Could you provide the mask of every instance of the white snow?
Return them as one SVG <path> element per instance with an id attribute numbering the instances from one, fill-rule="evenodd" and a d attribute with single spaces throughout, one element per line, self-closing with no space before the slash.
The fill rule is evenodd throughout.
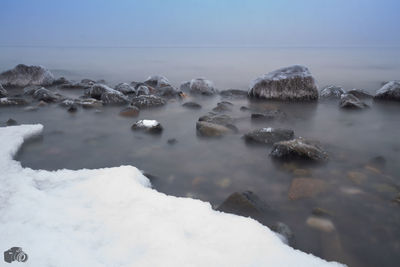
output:
<path id="1" fill-rule="evenodd" d="M 178 198 L 160 193 L 152 189 L 148 180 L 136 167 L 128 166 L 90 170 L 68 170 L 48 171 L 23 168 L 13 157 L 25 139 L 42 131 L 42 125 L 24 125 L 0 128 L 1 149 L 0 154 L 0 247 L 4 250 L 19 245 L 30 257 L 23 266 L 47 267 L 54 266 L 60 267 L 83 266 L 87 267 L 108 266 L 124 267 L 129 266 L 342 266 L 337 263 L 329 263 L 316 257 L 291 248 L 283 243 L 271 230 L 252 219 L 214 211 L 209 203 L 187 198 Z"/>
<path id="2" fill-rule="evenodd" d="M 266 128 L 262 128 L 261 131 L 264 132 L 272 132 L 273 129 L 270 127 Z"/>
<path id="3" fill-rule="evenodd" d="M 154 120 L 149 120 L 143 119 L 145 120 L 140 120 L 136 123 L 138 126 L 142 126 L 148 128 L 154 127 L 158 125 L 159 123 L 158 121 Z"/>

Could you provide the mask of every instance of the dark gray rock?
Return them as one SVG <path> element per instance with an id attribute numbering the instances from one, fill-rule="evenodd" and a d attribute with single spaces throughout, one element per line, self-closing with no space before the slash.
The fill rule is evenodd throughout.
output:
<path id="1" fill-rule="evenodd" d="M 363 109 L 369 107 L 367 104 L 362 101 L 352 94 L 344 94 L 341 96 L 340 103 L 340 107 L 346 109 Z"/>
<path id="2" fill-rule="evenodd" d="M 314 79 L 307 67 L 299 65 L 292 66 L 276 70 L 260 77 L 252 81 L 248 94 L 252 97 L 269 99 L 286 100 L 318 100 L 318 88 Z"/>
<path id="3" fill-rule="evenodd" d="M 114 90 L 110 91 L 111 90 L 108 90 L 101 94 L 101 99 L 103 103 L 103 104 L 114 105 L 121 105 L 129 103 L 129 100 L 125 95 L 118 91 Z"/>
<path id="4" fill-rule="evenodd" d="M 209 80 L 208 80 L 201 78 L 196 78 L 198 79 L 193 79 L 190 81 L 189 90 L 190 93 L 196 95 L 213 95 L 218 92 L 217 91 L 215 88 L 213 83 Z"/>
<path id="5" fill-rule="evenodd" d="M 181 91 L 180 91 L 174 87 L 170 85 L 165 85 L 167 86 L 156 87 L 156 94 L 159 96 L 167 98 L 171 98 L 176 97 L 181 95 Z"/>
<path id="6" fill-rule="evenodd" d="M 190 109 L 200 109 L 203 107 L 199 104 L 194 102 L 187 102 L 182 105 L 182 106 Z"/>
<path id="7" fill-rule="evenodd" d="M 393 81 L 386 83 L 382 88 L 377 91 L 374 97 L 374 99 L 379 100 L 389 100 L 400 101 L 400 81 Z"/>
<path id="8" fill-rule="evenodd" d="M 135 88 L 130 85 L 126 83 L 122 83 L 118 84 L 115 88 L 115 90 L 120 92 L 124 94 L 125 95 L 132 94 L 136 94 L 136 92 Z"/>
<path id="9" fill-rule="evenodd" d="M 221 102 L 219 102 L 216 107 L 212 109 L 212 111 L 217 112 L 224 112 L 231 111 L 232 109 L 233 104 L 229 102 L 225 101 Z"/>
<path id="10" fill-rule="evenodd" d="M 75 104 L 72 105 L 71 104 L 67 110 L 68 112 L 73 113 L 77 112 L 78 110 L 77 105 Z"/>
<path id="11" fill-rule="evenodd" d="M 15 121 L 15 120 L 11 118 L 6 121 L 6 126 L 13 126 L 18 125 L 17 121 Z"/>
<path id="12" fill-rule="evenodd" d="M 318 162 L 322 162 L 328 160 L 328 156 L 326 152 L 322 149 L 320 145 L 314 142 L 301 138 L 291 140 L 278 142 L 274 144 L 272 150 L 270 154 L 274 158 L 286 160 L 299 159 L 309 160 Z"/>
<path id="13" fill-rule="evenodd" d="M 159 96 L 149 95 L 140 95 L 142 96 L 138 96 L 132 99 L 131 104 L 141 109 L 144 108 L 149 108 L 158 107 L 162 106 L 166 104 L 166 101 L 160 97 Z"/>
<path id="14" fill-rule="evenodd" d="M 373 96 L 364 90 L 360 89 L 352 89 L 348 91 L 347 94 L 349 94 L 353 95 L 359 99 L 363 99 L 372 98 Z"/>
<path id="15" fill-rule="evenodd" d="M 54 102 L 60 99 L 59 98 L 58 96 L 57 96 L 51 91 L 43 87 L 34 91 L 32 97 L 37 100 L 47 102 Z"/>
<path id="16" fill-rule="evenodd" d="M 137 96 L 146 95 L 150 95 L 151 93 L 151 91 L 149 87 L 144 85 L 139 85 L 136 89 L 136 94 Z"/>
<path id="17" fill-rule="evenodd" d="M 88 90 L 87 94 L 91 97 L 95 99 L 100 100 L 103 93 L 108 92 L 112 92 L 114 91 L 119 92 L 111 88 L 106 85 L 102 84 L 95 84 Z"/>
<path id="18" fill-rule="evenodd" d="M 7 97 L 8 95 L 8 93 L 6 89 L 5 90 L 1 84 L 0 85 L 0 98 Z"/>
<path id="19" fill-rule="evenodd" d="M 207 114 L 209 115 L 205 115 L 199 118 L 198 121 L 203 121 L 211 123 L 220 125 L 225 126 L 229 128 L 233 128 L 232 127 L 236 128 L 234 125 L 235 121 L 234 119 L 227 115 L 221 114 Z"/>
<path id="20" fill-rule="evenodd" d="M 248 92 L 243 90 L 235 89 L 227 89 L 229 90 L 224 90 L 220 92 L 220 95 L 225 98 L 247 98 L 248 96 Z"/>
<path id="21" fill-rule="evenodd" d="M 248 142 L 253 143 L 259 143 L 264 144 L 271 145 L 277 142 L 282 141 L 289 140 L 294 138 L 294 131 L 292 130 L 284 129 L 276 128 L 278 129 L 272 128 L 261 128 L 263 129 L 258 129 L 248 133 L 244 135 L 244 139 Z"/>
<path id="22" fill-rule="evenodd" d="M 189 92 L 190 90 L 190 86 L 191 82 L 190 81 L 187 81 L 183 82 L 180 86 L 180 90 L 183 92 Z"/>
<path id="23" fill-rule="evenodd" d="M 320 98 L 327 99 L 340 99 L 341 95 L 346 93 L 344 89 L 342 87 L 331 85 L 332 86 L 328 86 L 321 90 L 320 94 Z"/>
<path id="24" fill-rule="evenodd" d="M 30 95 L 32 96 L 36 91 L 37 90 L 41 88 L 42 88 L 44 87 L 33 85 L 29 86 L 28 86 L 23 89 L 24 93 L 24 95 Z"/>
<path id="25" fill-rule="evenodd" d="M 167 141 L 168 144 L 172 145 L 177 143 L 177 139 L 173 138 L 169 139 Z"/>
<path id="26" fill-rule="evenodd" d="M 137 131 L 143 131 L 147 133 L 158 134 L 159 134 L 162 132 L 163 128 L 159 122 L 155 120 L 140 120 L 138 121 L 132 125 L 131 129 Z"/>
<path id="27" fill-rule="evenodd" d="M 169 81 L 166 77 L 159 75 L 154 75 L 149 77 L 148 77 L 144 83 L 150 86 L 155 88 L 160 87 L 169 86 L 171 85 Z"/>
<path id="28" fill-rule="evenodd" d="M 199 121 L 196 124 L 197 135 L 204 137 L 221 137 L 227 134 L 232 133 L 233 133 L 232 129 L 222 125 L 211 123 L 203 121 Z"/>
<path id="29" fill-rule="evenodd" d="M 23 64 L 19 64 L 14 68 L 10 70 L 4 72 L 0 74 L 0 84 L 7 86 L 11 86 L 24 87 L 30 85 L 37 85 L 44 86 L 51 85 L 54 81 L 54 77 L 52 73 L 44 67 L 40 66 L 28 66 Z"/>

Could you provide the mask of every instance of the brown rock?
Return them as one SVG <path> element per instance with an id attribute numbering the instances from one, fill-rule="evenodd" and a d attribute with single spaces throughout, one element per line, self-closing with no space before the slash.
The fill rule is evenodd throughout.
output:
<path id="1" fill-rule="evenodd" d="M 325 191 L 327 187 L 326 182 L 322 180 L 318 179 L 308 178 L 295 178 L 294 180 L 293 178 L 289 191 L 289 199 L 294 200 L 301 199 L 299 198 L 304 198 L 313 197 L 318 194 Z"/>

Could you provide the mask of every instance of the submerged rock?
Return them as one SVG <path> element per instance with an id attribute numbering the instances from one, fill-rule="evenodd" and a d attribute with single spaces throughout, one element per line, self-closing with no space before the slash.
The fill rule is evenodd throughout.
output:
<path id="1" fill-rule="evenodd" d="M 136 92 L 135 88 L 130 85 L 126 83 L 122 83 L 118 84 L 115 88 L 115 90 L 116 90 L 126 95 L 131 94 L 136 94 Z"/>
<path id="2" fill-rule="evenodd" d="M 335 231 L 335 227 L 331 220 L 325 218 L 321 218 L 312 216 L 306 220 L 306 224 L 310 227 L 323 232 L 327 232 L 327 233 Z"/>
<path id="3" fill-rule="evenodd" d="M 268 204 L 263 201 L 254 193 L 250 191 L 246 191 L 241 193 L 236 192 L 230 195 L 217 209 L 217 210 L 228 213 L 232 213 L 237 215 L 254 217 L 256 218 L 265 213 L 270 211 L 271 209 Z"/>
<path id="4" fill-rule="evenodd" d="M 278 119 L 278 120 L 285 119 L 287 114 L 280 110 L 268 110 L 261 113 L 252 113 L 251 115 L 251 119 L 255 121 L 270 121 Z"/>
<path id="5" fill-rule="evenodd" d="M 78 110 L 77 105 L 73 104 L 72 106 L 71 104 L 67 110 L 68 112 L 73 113 L 77 112 Z"/>
<path id="6" fill-rule="evenodd" d="M 192 79 L 190 82 L 188 91 L 192 94 L 199 95 L 213 95 L 217 92 L 212 81 L 201 78 L 196 78 L 198 79 Z M 182 88 L 181 89 L 183 92 Z"/>
<path id="7" fill-rule="evenodd" d="M 362 89 L 352 89 L 348 91 L 347 90 L 347 94 L 350 94 L 358 98 L 359 99 L 361 99 L 372 98 L 373 96 L 364 90 Z"/>
<path id="8" fill-rule="evenodd" d="M 202 107 L 201 105 L 195 102 L 186 102 L 181 106 L 191 109 L 201 109 Z"/>
<path id="9" fill-rule="evenodd" d="M 248 92 L 243 90 L 235 89 L 227 89 L 229 90 L 224 90 L 220 92 L 220 94 L 222 97 L 229 98 L 246 98 L 248 96 Z"/>
<path id="10" fill-rule="evenodd" d="M 139 108 L 138 108 L 134 106 L 130 106 L 122 110 L 119 114 L 120 116 L 129 117 L 136 117 L 138 116 L 140 112 Z"/>
<path id="11" fill-rule="evenodd" d="M 229 128 L 225 126 L 208 122 L 202 121 L 198 121 L 196 124 L 196 128 L 198 135 L 205 137 L 220 137 L 229 133 L 232 133 L 232 129 Z"/>
<path id="12" fill-rule="evenodd" d="M 382 88 L 377 91 L 374 97 L 374 99 L 379 100 L 391 100 L 400 101 L 400 81 L 393 81 L 386 83 Z"/>
<path id="13" fill-rule="evenodd" d="M 0 98 L 7 97 L 8 95 L 8 93 L 6 89 L 5 90 L 1 84 L 0 85 Z"/>
<path id="14" fill-rule="evenodd" d="M 233 105 L 232 103 L 225 101 L 221 102 L 219 102 L 216 107 L 212 109 L 212 111 L 217 112 L 223 112 L 229 111 L 233 110 L 231 109 Z"/>
<path id="15" fill-rule="evenodd" d="M 57 96 L 51 91 L 43 87 L 34 91 L 32 97 L 37 100 L 47 102 L 54 102 L 58 100 L 60 98 Z"/>
<path id="16" fill-rule="evenodd" d="M 0 84 L 7 86 L 11 86 L 24 87 L 30 85 L 39 85 L 44 86 L 51 85 L 54 81 L 54 77 L 52 73 L 48 70 L 42 66 L 28 66 L 23 64 L 19 64 L 14 68 L 10 70 L 4 72 L 0 74 Z"/>
<path id="17" fill-rule="evenodd" d="M 318 99 L 318 89 L 314 78 L 311 74 L 307 67 L 299 65 L 292 66 L 279 69 L 262 76 L 252 81 L 248 92 L 249 96 L 259 98 L 283 100 L 314 100 Z"/>
<path id="18" fill-rule="evenodd" d="M 149 95 L 141 95 L 132 99 L 131 104 L 132 105 L 137 107 L 141 109 L 144 108 L 149 108 L 158 107 L 162 106 L 166 104 L 166 101 L 160 97 L 159 96 Z"/>
<path id="19" fill-rule="evenodd" d="M 207 115 L 200 117 L 198 121 L 202 121 L 220 125 L 227 127 L 234 131 L 237 131 L 237 129 L 235 125 L 234 124 L 234 119 L 227 115 L 221 114 L 222 115 L 216 114 L 210 114 L 208 115 Z"/>
<path id="20" fill-rule="evenodd" d="M 282 141 L 274 144 L 270 155 L 275 158 L 287 160 L 296 159 L 301 159 L 315 161 L 319 162 L 326 161 L 328 158 L 327 154 L 317 143 L 304 139 L 300 137 L 300 138 L 295 139 L 287 141 Z"/>
<path id="21" fill-rule="evenodd" d="M 328 99 L 340 99 L 341 95 L 346 93 L 344 89 L 342 87 L 331 85 L 332 86 L 328 86 L 321 90 L 320 95 L 321 98 Z"/>
<path id="22" fill-rule="evenodd" d="M 362 101 L 352 94 L 343 94 L 341 97 L 340 102 L 339 104 L 341 108 L 348 109 L 363 109 L 369 107 L 367 104 Z"/>
<path id="23" fill-rule="evenodd" d="M 132 125 L 131 129 L 134 130 L 140 130 L 149 133 L 155 134 L 159 134 L 162 132 L 163 128 L 159 122 L 155 120 L 140 120 L 138 121 Z"/>
<path id="24" fill-rule="evenodd" d="M 285 240 L 281 240 L 286 244 L 292 246 L 294 245 L 294 235 L 292 231 L 289 226 L 284 223 L 280 222 L 277 222 L 270 227 L 272 231 L 273 231 L 281 235 L 284 239 Z"/>
<path id="25" fill-rule="evenodd" d="M 26 100 L 22 98 L 12 97 L 2 97 L 4 98 L 0 98 L 0 106 L 7 106 L 22 105 L 26 105 L 30 103 Z"/>
<path id="26" fill-rule="evenodd" d="M 171 145 L 176 144 L 178 142 L 176 138 L 171 138 L 167 140 L 167 143 Z"/>
<path id="27" fill-rule="evenodd" d="M 288 195 L 290 200 L 296 200 L 302 198 L 310 198 L 315 196 L 320 193 L 324 192 L 327 188 L 327 185 L 325 181 L 319 179 L 309 178 L 294 178 L 291 183 Z"/>
<path id="28" fill-rule="evenodd" d="M 277 142 L 287 140 L 293 139 L 294 135 L 294 131 L 292 130 L 284 129 L 276 128 L 278 129 L 272 128 L 261 128 L 263 129 L 258 129 L 248 133 L 244 135 L 244 139 L 248 142 L 254 143 L 258 143 L 271 145 Z"/>

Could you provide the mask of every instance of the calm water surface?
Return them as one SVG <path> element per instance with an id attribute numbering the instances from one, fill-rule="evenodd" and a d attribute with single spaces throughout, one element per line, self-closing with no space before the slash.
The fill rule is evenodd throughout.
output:
<path id="1" fill-rule="evenodd" d="M 21 123 L 42 123 L 45 127 L 43 136 L 24 145 L 17 158 L 24 166 L 49 170 L 109 167 L 130 164 L 155 176 L 152 183 L 157 190 L 173 195 L 193 197 L 208 201 L 217 206 L 233 192 L 251 190 L 277 211 L 274 218 L 284 222 L 291 227 L 295 235 L 295 247 L 330 260 L 337 260 L 353 266 L 397 266 L 400 260 L 400 220 L 399 205 L 391 201 L 399 194 L 400 182 L 399 136 L 400 132 L 400 105 L 396 103 L 370 103 L 371 108 L 360 112 L 340 111 L 336 102 L 303 103 L 253 102 L 246 99 L 229 99 L 234 105 L 229 115 L 236 118 L 239 133 L 216 139 L 199 138 L 196 134 L 195 123 L 199 117 L 206 114 L 222 99 L 218 97 L 188 99 L 200 103 L 204 108 L 195 111 L 182 108 L 182 101 L 172 100 L 163 108 L 141 111 L 139 118 L 124 118 L 117 115 L 122 107 L 103 107 L 100 112 L 80 109 L 75 115 L 56 105 L 50 105 L 33 112 L 13 107 L 0 109 L 0 123 L 11 117 Z M 196 77 L 206 77 L 214 81 L 219 89 L 235 88 L 246 89 L 251 79 L 282 66 L 301 63 L 308 66 L 321 87 L 330 84 L 343 85 L 346 89 L 361 88 L 373 92 L 378 89 L 383 81 L 400 79 L 400 49 L 394 48 L 18 48 L 1 47 L 0 52 L 0 70 L 8 69 L 19 63 L 45 65 L 58 75 L 77 80 L 83 78 L 104 79 L 111 85 L 121 82 L 140 81 L 152 74 L 164 74 L 174 84 Z M 267 146 L 248 146 L 241 137 L 245 132 L 262 127 L 280 127 L 293 129 L 296 135 L 320 141 L 331 156 L 327 164 L 314 166 L 287 164 L 272 161 L 269 155 L 271 148 Z M 292 169 L 305 169 L 301 177 L 321 179 L 326 183 L 328 190 L 312 198 L 293 201 L 288 199 L 288 191 L 292 180 L 298 176 Z M 307 226 L 306 221 L 314 208 L 322 208 L 328 211 L 336 230 L 332 233 L 322 233 Z M 248 106 L 258 110 L 279 109 L 287 113 L 287 118 L 282 121 L 255 123 L 250 120 L 250 113 L 241 111 L 240 106 Z M 138 119 L 156 119 L 165 127 L 161 136 L 152 136 L 130 131 L 130 126 Z M 369 160 L 382 155 L 387 163 L 378 169 L 370 169 Z M 58 90 L 62 95 L 79 96 L 82 91 Z M 349 172 L 357 172 L 364 179 L 349 179 Z M 176 138 L 178 142 L 172 146 L 166 142 L 171 138 Z"/>

